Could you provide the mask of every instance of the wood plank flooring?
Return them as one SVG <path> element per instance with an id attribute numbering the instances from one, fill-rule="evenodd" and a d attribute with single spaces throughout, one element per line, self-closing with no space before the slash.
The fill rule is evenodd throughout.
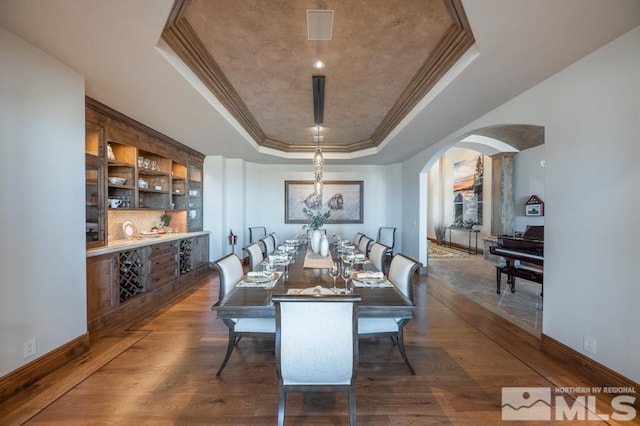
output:
<path id="1" fill-rule="evenodd" d="M 0 424 L 5 425 L 272 425 L 276 423 L 277 405 L 277 387 L 272 340 L 245 338 L 238 344 L 221 378 L 214 376 L 226 350 L 227 329 L 209 308 L 217 300 L 218 280 L 213 272 L 201 285 L 178 302 L 159 311 L 132 327 L 94 342 L 87 356 L 61 369 L 0 407 Z M 415 285 L 416 316 L 406 328 L 407 351 L 417 374 L 410 375 L 397 350 L 388 339 L 361 340 L 357 390 L 358 423 L 362 425 L 481 425 L 505 424 L 501 419 L 501 388 L 518 386 L 535 387 L 582 386 L 589 385 L 571 369 L 540 352 L 537 338 L 430 278 L 421 277 Z M 291 425 L 348 425 L 347 395 L 336 394 L 293 395 L 288 398 L 286 424 Z M 606 424 L 598 421 L 580 421 L 585 425 Z M 604 402 L 599 402 L 600 412 L 608 412 Z M 636 421 L 618 424 L 640 424 Z"/>

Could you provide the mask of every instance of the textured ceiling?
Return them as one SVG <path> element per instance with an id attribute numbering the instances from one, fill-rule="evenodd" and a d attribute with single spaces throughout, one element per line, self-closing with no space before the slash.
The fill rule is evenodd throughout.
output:
<path id="1" fill-rule="evenodd" d="M 384 139 L 438 80 L 474 42 L 460 0 L 404 0 L 400 2 L 381 0 L 329 0 L 307 1 L 273 0 L 177 0 L 162 36 L 169 45 L 216 96 L 258 144 L 287 152 L 306 152 L 314 149 L 314 127 L 312 93 L 312 75 L 325 75 L 326 81 L 322 147 L 324 151 L 350 152 L 378 146 Z M 307 9 L 334 10 L 332 41 L 307 41 Z M 317 58 L 323 60 L 327 66 L 318 72 L 312 65 Z"/>

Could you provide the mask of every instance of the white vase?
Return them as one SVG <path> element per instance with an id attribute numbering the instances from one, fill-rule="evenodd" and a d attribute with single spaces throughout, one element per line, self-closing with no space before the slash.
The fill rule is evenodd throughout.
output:
<path id="1" fill-rule="evenodd" d="M 318 230 L 314 230 L 312 234 L 311 243 L 312 251 L 315 253 L 319 253 L 320 249 L 320 242 L 322 235 L 322 233 Z"/>
<path id="2" fill-rule="evenodd" d="M 327 257 L 329 254 L 329 243 L 328 239 L 326 235 L 322 235 L 320 243 L 320 253 L 322 257 Z"/>

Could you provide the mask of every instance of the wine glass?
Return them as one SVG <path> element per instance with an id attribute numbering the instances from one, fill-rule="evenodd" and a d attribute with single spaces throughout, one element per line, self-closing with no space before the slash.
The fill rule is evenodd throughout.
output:
<path id="1" fill-rule="evenodd" d="M 333 289 L 335 292 L 336 288 L 336 280 L 339 275 L 340 277 L 340 262 L 336 260 L 333 260 L 331 269 L 329 271 L 329 275 L 332 277 L 333 281 Z"/>
<path id="2" fill-rule="evenodd" d="M 348 285 L 350 278 L 351 280 L 352 273 L 352 269 L 350 265 L 348 264 L 344 264 L 343 267 L 342 272 L 342 276 L 345 283 L 345 291 L 348 291 Z"/>

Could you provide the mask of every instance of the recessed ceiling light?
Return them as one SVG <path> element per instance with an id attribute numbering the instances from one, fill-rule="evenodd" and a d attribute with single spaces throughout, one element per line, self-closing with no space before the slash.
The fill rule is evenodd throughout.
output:
<path id="1" fill-rule="evenodd" d="M 321 60 L 317 60 L 313 63 L 313 67 L 316 69 L 320 69 L 324 68 L 325 65 L 323 61 Z"/>

